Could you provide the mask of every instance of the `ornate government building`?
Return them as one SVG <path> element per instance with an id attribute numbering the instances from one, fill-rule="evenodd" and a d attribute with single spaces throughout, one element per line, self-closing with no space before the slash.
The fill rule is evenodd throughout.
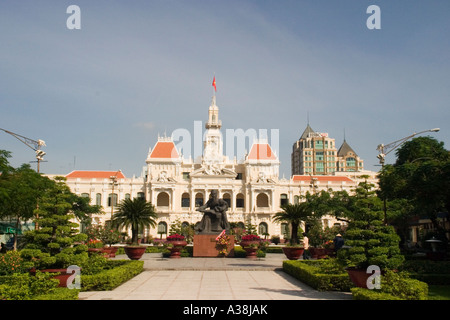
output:
<path id="1" fill-rule="evenodd" d="M 101 205 L 105 214 L 94 216 L 95 223 L 103 223 L 110 219 L 116 205 L 125 198 L 142 197 L 153 203 L 158 214 L 158 226 L 145 231 L 143 236 L 164 237 L 169 233 L 171 224 L 177 221 L 192 224 L 198 223 L 203 215 L 195 209 L 207 202 L 211 190 L 216 189 L 219 193 L 219 197 L 228 202 L 229 206 L 227 213 L 229 222 L 235 222 L 243 225 L 249 222 L 257 226 L 258 233 L 262 235 L 266 234 L 283 236 L 288 224 L 279 224 L 272 221 L 273 215 L 280 210 L 280 206 L 285 203 L 294 203 L 300 201 L 300 196 L 310 192 L 330 189 L 351 191 L 360 182 L 359 175 L 368 174 L 376 182 L 376 172 L 335 172 L 331 175 L 294 175 L 289 179 L 279 178 L 279 158 L 266 140 L 255 140 L 243 159 L 230 159 L 224 155 L 219 110 L 214 96 L 210 105 L 204 135 L 202 156 L 194 160 L 184 158 L 171 137 L 159 137 L 153 147 L 149 150 L 144 171 L 141 177 L 126 178 L 121 171 L 73 171 L 66 176 L 67 182 L 73 193 L 91 198 L 91 203 Z M 324 217 L 324 225 L 331 226 L 338 222 L 330 217 Z"/>

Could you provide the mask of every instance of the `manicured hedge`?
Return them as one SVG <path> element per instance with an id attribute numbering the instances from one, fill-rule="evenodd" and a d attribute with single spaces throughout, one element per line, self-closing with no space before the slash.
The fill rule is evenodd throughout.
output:
<path id="1" fill-rule="evenodd" d="M 85 275 L 81 274 L 81 283 L 82 291 L 94 291 L 111 290 L 113 289 L 142 272 L 144 263 L 143 261 L 133 260 L 111 260 L 109 262 L 112 268 L 93 275 Z"/>
<path id="2" fill-rule="evenodd" d="M 347 273 L 339 273 L 333 274 L 319 273 L 320 271 L 319 265 L 329 262 L 318 260 L 311 261 L 307 260 L 305 261 L 295 260 L 287 260 L 283 262 L 283 270 L 297 279 L 320 291 L 349 291 L 353 285 L 351 282 Z"/>
<path id="3" fill-rule="evenodd" d="M 406 260 L 400 268 L 400 270 L 405 271 L 409 273 L 410 277 L 427 283 L 433 285 L 450 285 L 450 261 L 442 261 L 420 260 Z"/>
<path id="4" fill-rule="evenodd" d="M 382 292 L 375 290 L 371 290 L 362 288 L 354 287 L 355 288 L 351 288 L 352 296 L 354 300 L 401 300 L 400 298 L 387 293 Z"/>
<path id="5" fill-rule="evenodd" d="M 279 253 L 283 254 L 283 252 L 282 247 L 270 247 L 270 246 L 265 248 L 266 253 Z"/>

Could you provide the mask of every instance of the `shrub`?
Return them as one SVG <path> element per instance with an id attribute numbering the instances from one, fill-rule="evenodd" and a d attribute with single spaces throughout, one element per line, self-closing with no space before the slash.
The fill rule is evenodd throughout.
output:
<path id="1" fill-rule="evenodd" d="M 234 257 L 237 258 L 245 258 L 246 256 L 246 251 L 240 246 L 234 246 Z"/>
<path id="2" fill-rule="evenodd" d="M 283 270 L 297 279 L 320 291 L 350 291 L 350 288 L 353 286 L 349 278 L 348 274 L 343 272 L 338 266 L 332 268 L 330 263 L 325 260 L 305 261 L 294 261 L 288 260 L 283 262 Z M 334 273 L 338 269 L 339 273 Z"/>
<path id="3" fill-rule="evenodd" d="M 381 285 L 380 289 L 375 289 L 371 290 L 362 288 L 352 288 L 353 299 L 358 300 L 427 300 L 428 294 L 428 286 L 426 283 L 413 279 L 409 278 L 408 274 L 404 272 L 398 272 L 386 271 L 381 277 Z"/>
<path id="4" fill-rule="evenodd" d="M 124 282 L 132 278 L 137 275 L 143 271 L 143 266 L 144 262 L 135 260 L 117 260 L 113 261 L 108 261 L 108 265 L 110 262 L 114 267 L 95 274 L 89 275 L 81 274 L 81 281 L 82 291 L 107 290 L 111 290 L 115 288 Z"/>
<path id="5" fill-rule="evenodd" d="M 9 251 L 4 254 L 0 254 L 0 275 L 9 275 L 15 273 L 21 273 L 25 272 L 32 267 L 32 263 L 24 261 L 19 252 L 17 251 Z"/>
<path id="6" fill-rule="evenodd" d="M 450 285 L 450 261 L 442 261 L 420 260 L 406 260 L 398 270 L 409 272 L 410 277 L 427 283 L 433 285 Z"/>
<path id="7" fill-rule="evenodd" d="M 50 294 L 54 293 L 58 285 L 59 281 L 51 278 L 51 275 L 46 273 L 42 273 L 38 271 L 35 276 L 31 276 L 29 273 L 15 273 L 9 276 L 4 276 L 0 278 L 0 300 L 31 300 L 39 295 Z"/>

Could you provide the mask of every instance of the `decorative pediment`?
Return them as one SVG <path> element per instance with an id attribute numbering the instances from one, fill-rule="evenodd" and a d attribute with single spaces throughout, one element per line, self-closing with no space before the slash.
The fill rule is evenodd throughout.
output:
<path id="1" fill-rule="evenodd" d="M 276 182 L 272 179 L 271 178 L 267 178 L 264 172 L 259 172 L 258 174 L 258 178 L 256 179 L 256 183 L 260 183 L 264 184 L 267 183 L 274 183 Z"/>
<path id="2" fill-rule="evenodd" d="M 237 174 L 236 172 L 230 169 L 224 168 L 220 168 L 219 166 L 212 164 L 203 164 L 202 167 L 194 171 L 189 175 L 192 177 L 219 177 L 230 178 L 234 178 L 238 175 Z"/>

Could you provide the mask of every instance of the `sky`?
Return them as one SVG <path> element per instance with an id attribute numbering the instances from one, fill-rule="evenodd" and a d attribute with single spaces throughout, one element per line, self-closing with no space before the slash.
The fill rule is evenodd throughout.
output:
<path id="1" fill-rule="evenodd" d="M 379 171 L 377 147 L 432 128 L 441 128 L 438 133 L 423 133 L 443 142 L 449 150 L 450 90 L 450 2 L 446 0 L 415 1 L 347 0 L 335 1 L 307 0 L 165 0 L 129 1 L 95 0 L 48 1 L 2 0 L 0 4 L 0 128 L 36 140 L 45 140 L 45 162 L 41 163 L 40 171 L 47 174 L 66 174 L 74 170 L 122 170 L 127 177 L 140 176 L 149 148 L 153 148 L 159 136 L 170 136 L 176 129 L 185 129 L 193 133 L 195 120 L 205 123 L 213 93 L 212 78 L 216 77 L 216 97 L 223 129 L 266 130 L 269 134 L 278 129 L 278 140 L 274 141 L 280 161 L 280 176 L 290 177 L 292 146 L 300 137 L 308 123 L 315 131 L 328 133 L 340 147 L 344 139 L 364 161 L 366 170 Z M 0 130 L 0 149 L 12 152 L 11 164 L 16 167 L 34 160 L 34 151 L 10 135 Z M 379 6 L 380 29 L 368 29 L 367 24 L 373 13 L 366 11 L 370 5 Z M 73 11 L 66 12 L 70 4 L 80 7 L 80 29 L 68 29 L 67 22 L 73 23 Z M 386 159 L 386 163 L 394 163 L 394 150 Z"/>

